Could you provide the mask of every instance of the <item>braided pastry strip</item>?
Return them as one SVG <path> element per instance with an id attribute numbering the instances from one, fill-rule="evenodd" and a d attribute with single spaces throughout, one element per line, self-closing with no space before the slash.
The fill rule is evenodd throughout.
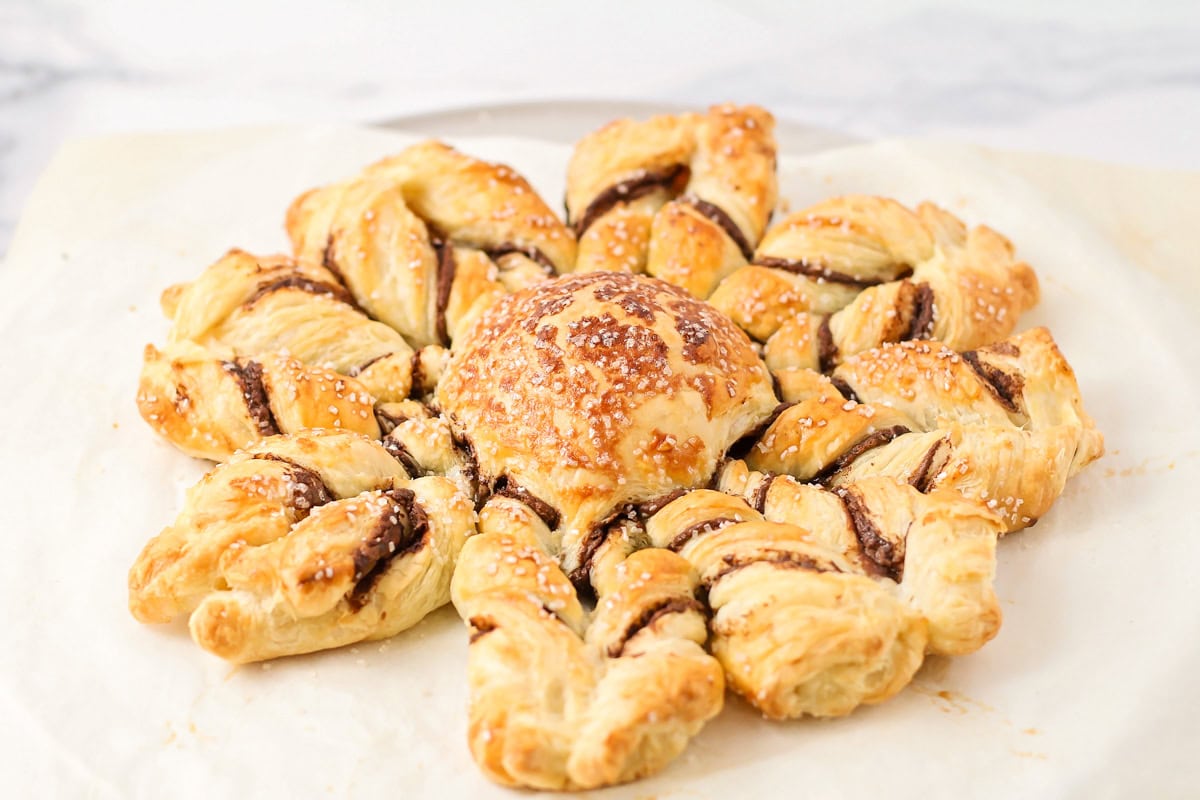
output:
<path id="1" fill-rule="evenodd" d="M 258 257 L 233 249 L 190 283 L 170 287 L 163 293 L 163 310 L 172 322 L 168 343 L 190 342 L 208 351 L 213 357 L 229 360 L 282 352 L 307 365 L 320 366 L 357 379 L 377 401 L 399 400 L 408 396 L 412 387 L 414 351 L 397 331 L 366 316 L 349 293 L 326 268 L 280 256 Z"/>
<path id="2" fill-rule="evenodd" d="M 275 353 L 253 358 L 218 359 L 191 342 L 178 342 L 161 351 L 148 344 L 137 395 L 138 410 L 149 425 L 178 448 L 190 456 L 225 461 L 235 452 L 278 433 L 296 433 L 309 429 L 341 429 L 377 439 L 381 436 L 370 393 L 355 379 Z"/>
<path id="3" fill-rule="evenodd" d="M 369 314 L 401 332 L 413 345 L 449 344 L 480 310 L 503 294 L 569 269 L 575 258 L 575 238 L 524 178 L 508 167 L 473 159 L 439 142 L 429 140 L 369 167 L 353 179 L 307 192 L 294 201 L 287 214 L 287 228 L 297 259 L 322 264 L 342 280 L 356 300 Z"/>
<path id="4" fill-rule="evenodd" d="M 954 489 L 1002 514 L 1008 531 L 1025 528 L 1047 512 L 1069 479 L 1103 453 L 1103 438 L 1084 409 L 1075 376 L 1047 329 L 1035 328 L 990 346 L 960 353 L 934 342 L 903 342 L 852 356 L 827 379 L 806 369 L 778 373 L 785 404 L 745 457 L 751 469 L 791 475 L 801 480 L 836 486 L 872 475 L 887 475 L 907 482 L 925 493 L 938 488 Z"/>
<path id="5" fill-rule="evenodd" d="M 719 280 L 749 260 L 776 203 L 774 119 L 759 107 L 723 105 L 710 108 L 706 114 L 661 115 L 642 122 L 618 120 L 584 137 L 576 146 L 568 167 L 566 207 L 579 241 L 576 271 L 646 272 L 681 287 L 703 299 Z"/>
<path id="6" fill-rule="evenodd" d="M 713 612 L 711 650 L 725 669 L 729 685 L 769 717 L 842 716 L 862 704 L 882 703 L 908 684 L 927 652 L 959 655 L 977 650 L 997 633 L 1001 614 L 992 587 L 999 520 L 985 509 L 951 493 L 927 496 L 884 477 L 867 479 L 834 492 L 800 484 L 791 478 L 750 472 L 736 460 L 721 473 L 721 491 L 698 490 L 673 501 L 646 522 L 646 532 L 652 545 L 681 553 L 698 572 Z"/>
<path id="7" fill-rule="evenodd" d="M 470 690 L 469 746 L 476 761 L 490 779 L 505 785 L 544 789 L 587 789 L 625 782 L 653 774 L 682 752 L 689 740 L 722 709 L 724 689 L 721 667 L 703 650 L 706 634 L 703 606 L 693 598 L 697 578 L 685 560 L 664 550 L 641 550 L 616 563 L 595 586 L 600 599 L 590 625 L 570 581 L 544 548 L 551 535 L 544 522 L 521 501 L 499 496 L 490 499 L 480 515 L 480 533 L 466 542 L 452 584 L 453 603 L 472 631 L 468 667 Z"/>
<path id="8" fill-rule="evenodd" d="M 728 276 L 708 299 L 765 345 L 765 358 L 772 371 L 801 367 L 828 371 L 846 357 L 887 343 L 913 339 L 939 340 L 956 349 L 971 349 L 999 340 L 1012 332 L 1021 313 L 1035 305 L 1039 295 L 1036 277 L 1029 265 L 1015 260 L 1013 246 L 1004 236 L 983 225 L 969 230 L 957 217 L 927 202 L 912 212 L 891 199 L 867 196 L 846 196 L 831 199 L 791 215 L 768 231 L 755 254 L 754 263 Z"/>
<path id="9" fill-rule="evenodd" d="M 427 346 L 414 353 L 398 332 L 366 317 L 328 270 L 281 257 L 258 258 L 233 250 L 192 283 L 172 287 L 163 294 L 164 309 L 175 323 L 166 348 L 146 347 L 137 398 L 140 414 L 153 429 L 189 455 L 220 461 L 267 436 L 319 428 L 343 429 L 378 438 L 381 432 L 372 412 L 376 402 L 431 394 L 450 354 L 439 346 Z"/>
<path id="10" fill-rule="evenodd" d="M 362 640 L 384 638 L 406 629 L 449 600 L 449 584 L 455 558 L 475 522 L 472 506 L 450 481 L 437 477 L 410 479 L 398 462 L 379 444 L 351 433 L 312 431 L 303 435 L 269 437 L 214 469 L 191 490 L 176 521 L 148 543 L 129 572 L 129 606 L 139 622 L 167 622 L 186 614 L 193 639 L 202 647 L 227 660 L 243 663 L 335 647 Z"/>

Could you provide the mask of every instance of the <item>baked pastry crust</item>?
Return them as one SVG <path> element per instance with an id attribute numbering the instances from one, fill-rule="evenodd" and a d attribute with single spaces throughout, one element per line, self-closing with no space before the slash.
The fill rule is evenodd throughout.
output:
<path id="1" fill-rule="evenodd" d="M 1021 313 L 1035 305 L 1039 296 L 1037 278 L 1029 265 L 1016 260 L 1011 242 L 985 225 L 969 229 L 957 217 L 930 203 L 921 203 L 914 212 L 887 198 L 854 195 L 834 198 L 793 214 L 769 230 L 756 252 L 753 266 L 732 275 L 711 294 L 710 301 L 766 344 L 765 357 L 772 371 L 800 367 L 829 371 L 846 357 L 887 343 L 913 339 L 939 341 L 955 349 L 973 349 L 996 341 L 1012 333 Z M 760 319 L 754 308 L 771 308 L 770 314 Z"/>
<path id="2" fill-rule="evenodd" d="M 131 613 L 141 622 L 167 622 L 186 614 L 195 643 L 219 656 L 238 663 L 314 651 L 397 634 L 447 601 L 455 557 L 475 523 L 472 506 L 451 481 L 437 476 L 412 480 L 382 445 L 352 433 L 312 431 L 301 435 L 269 437 L 217 467 L 190 491 L 178 519 L 147 544 L 128 575 Z"/>
<path id="3" fill-rule="evenodd" d="M 745 458 L 751 467 L 835 486 L 871 475 L 889 475 L 927 492 L 939 488 L 954 489 L 1003 515 L 1008 531 L 1027 527 L 1047 512 L 1070 478 L 1103 454 L 1103 438 L 1083 408 L 1076 377 L 1046 328 L 1035 328 L 990 346 L 960 353 L 936 342 L 907 342 L 886 346 L 851 357 L 827 379 L 807 370 L 779 373 L 786 405 Z"/>
<path id="4" fill-rule="evenodd" d="M 370 316 L 390 325 L 416 346 L 439 344 L 447 346 L 481 309 L 507 292 L 568 270 L 576 258 L 574 236 L 521 175 L 506 166 L 480 161 L 437 141 L 427 141 L 374 164 L 350 180 L 309 191 L 295 200 L 287 213 L 287 228 L 298 259 L 322 264 L 336 274 Z"/>
<path id="5" fill-rule="evenodd" d="M 860 705 L 883 702 L 907 685 L 927 653 L 964 654 L 978 649 L 998 632 L 1001 614 L 992 586 L 1000 521 L 986 509 L 951 492 L 928 496 L 888 478 L 869 478 L 834 491 L 799 483 L 790 477 L 751 472 L 738 460 L 723 469 L 719 491 L 698 490 L 674 500 L 645 523 L 651 544 L 681 553 L 698 572 L 713 612 L 710 647 L 725 669 L 729 685 L 770 718 L 845 715 Z"/>
<path id="6" fill-rule="evenodd" d="M 598 586 L 599 600 L 590 626 L 571 582 L 541 545 L 548 533 L 544 522 L 526 506 L 513 498 L 493 497 L 480 515 L 480 533 L 467 541 L 451 586 L 455 606 L 472 631 L 468 665 L 470 691 L 468 740 L 476 762 L 489 778 L 504 785 L 543 789 L 587 789 L 630 781 L 655 772 L 679 754 L 702 726 L 722 709 L 724 689 L 721 668 L 702 648 L 707 636 L 703 606 L 693 598 L 697 577 L 685 560 L 664 550 L 641 550 L 623 559 L 611 570 L 611 580 Z"/>
<path id="7" fill-rule="evenodd" d="M 728 446 L 763 420 L 777 404 L 769 375 L 744 334 L 710 307 L 662 281 L 619 273 L 591 273 L 563 278 L 508 297 L 490 307 L 473 330 L 459 342 L 436 397 L 460 436 L 470 442 L 484 483 L 542 501 L 563 532 L 564 564 L 572 572 L 586 560 L 585 540 L 592 527 L 621 506 L 707 483 Z"/>
<path id="8" fill-rule="evenodd" d="M 701 114 L 664 115 L 640 122 L 627 119 L 611 123 L 578 141 L 568 167 L 566 205 L 579 241 L 576 271 L 596 270 L 649 273 L 704 298 L 719 279 L 747 261 L 762 235 L 776 202 L 774 119 L 757 106 L 718 105 Z"/>

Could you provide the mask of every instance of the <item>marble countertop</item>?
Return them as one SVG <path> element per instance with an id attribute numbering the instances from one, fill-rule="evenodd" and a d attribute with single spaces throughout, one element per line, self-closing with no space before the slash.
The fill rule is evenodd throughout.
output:
<path id="1" fill-rule="evenodd" d="M 86 3 L 79 0 L 0 0 L 0 254 L 4 253 L 24 200 L 57 147 L 68 138 L 103 134 L 310 121 L 371 122 L 439 109 L 530 100 L 604 98 L 695 105 L 726 99 L 764 104 L 779 116 L 863 137 L 921 136 L 1167 168 L 1200 169 L 1200 6 L 1189 1 L 1146 4 L 1063 3 L 939 4 L 913 0 L 822 5 L 753 0 L 591 4 L 527 2 L 498 13 L 485 2 L 411 4 L 368 0 L 324 5 L 268 0 L 220 0 L 204 4 L 145 2 Z"/>

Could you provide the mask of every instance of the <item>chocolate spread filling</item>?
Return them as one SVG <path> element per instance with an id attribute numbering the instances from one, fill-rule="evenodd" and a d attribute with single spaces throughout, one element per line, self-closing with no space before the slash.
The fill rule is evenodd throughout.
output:
<path id="1" fill-rule="evenodd" d="M 621 656 L 627 643 L 642 630 L 654 624 L 659 618 L 675 613 L 693 611 L 703 614 L 705 609 L 703 605 L 693 598 L 687 597 L 672 597 L 648 605 L 628 627 L 618 640 L 607 648 L 607 655 L 611 658 L 617 658 Z"/>
<path id="2" fill-rule="evenodd" d="M 849 489 L 837 493 L 842 501 L 865 559 L 864 565 L 869 571 L 898 581 L 902 578 L 904 557 L 903 544 L 899 547 L 883 536 L 872 520 L 863 500 L 856 491 Z"/>
<path id="3" fill-rule="evenodd" d="M 728 457 L 734 459 L 740 459 L 745 457 L 755 445 L 785 411 L 797 403 L 780 402 L 766 418 L 731 445 L 727 452 Z"/>
<path id="4" fill-rule="evenodd" d="M 689 172 L 686 165 L 678 164 L 661 170 L 643 171 L 634 177 L 617 183 L 600 192 L 589 204 L 579 218 L 573 224 L 577 238 L 581 237 L 595 221 L 619 204 L 631 201 L 661 188 L 674 191 L 676 185 Z"/>
<path id="5" fill-rule="evenodd" d="M 913 303 L 913 315 L 908 332 L 903 336 L 901 340 L 922 340 L 932 337 L 935 318 L 934 311 L 935 296 L 932 289 L 928 283 L 921 283 L 916 285 L 916 293 Z"/>
<path id="6" fill-rule="evenodd" d="M 771 487 L 778 475 L 773 473 L 767 473 L 760 481 L 749 499 L 751 507 L 761 514 L 765 512 L 766 501 Z"/>
<path id="7" fill-rule="evenodd" d="M 498 627 L 494 620 L 488 617 L 477 616 L 469 618 L 468 622 L 471 628 L 471 632 L 469 638 L 469 643 L 473 643 L 488 633 L 494 630 Z"/>
<path id="8" fill-rule="evenodd" d="M 819 572 L 838 571 L 835 565 L 821 562 L 805 555 L 789 551 L 771 550 L 744 557 L 738 557 L 734 555 L 727 555 L 722 558 L 724 566 L 714 574 L 706 578 L 702 584 L 705 591 L 710 591 L 715 584 L 728 575 L 755 564 L 764 563 L 785 569 L 801 569 Z"/>
<path id="9" fill-rule="evenodd" d="M 357 612 L 367 603 L 367 595 L 384 573 L 393 559 L 418 547 L 425 539 L 429 530 L 429 521 L 425 511 L 416 501 L 415 495 L 408 489 L 394 489 L 384 492 L 384 496 L 390 501 L 372 531 L 353 554 L 355 584 L 347 596 L 348 603 Z"/>
<path id="10" fill-rule="evenodd" d="M 356 377 L 378 362 L 392 355 L 391 351 L 372 358 L 362 364 L 351 369 L 347 374 L 351 377 Z"/>
<path id="11" fill-rule="evenodd" d="M 447 326 L 446 313 L 449 303 L 456 270 L 456 263 L 453 251 L 453 246 L 449 241 L 438 239 L 431 241 L 438 254 L 436 293 L 436 334 L 441 344 L 448 347 L 450 343 Z"/>
<path id="12" fill-rule="evenodd" d="M 822 373 L 826 373 L 833 369 L 840 350 L 833 340 L 830 324 L 830 317 L 826 316 L 822 320 L 817 330 L 819 368 Z"/>
<path id="13" fill-rule="evenodd" d="M 681 551 L 691 540 L 702 534 L 718 530 L 733 524 L 740 522 L 732 517 L 717 517 L 712 519 L 702 521 L 685 528 L 676 535 L 667 545 L 667 549 L 677 553 Z"/>
<path id="14" fill-rule="evenodd" d="M 507 497 L 520 501 L 527 506 L 552 530 L 557 528 L 561 520 L 561 513 L 551 505 L 515 482 L 508 475 L 502 475 L 493 482 L 491 493 L 495 495 Z"/>
<path id="15" fill-rule="evenodd" d="M 336 262 L 335 248 L 334 246 L 335 242 L 334 235 L 330 232 L 322 258 L 322 264 L 341 284 L 346 285 L 346 280 L 344 275 L 341 271 Z"/>
<path id="16" fill-rule="evenodd" d="M 1018 374 L 1010 374 L 994 366 L 981 361 L 976 351 L 962 352 L 962 358 L 974 371 L 984 384 L 1004 408 L 1013 413 L 1020 413 L 1024 382 L 1023 377 Z"/>
<path id="17" fill-rule="evenodd" d="M 522 246 L 510 242 L 506 242 L 484 251 L 487 256 L 493 261 L 497 261 L 504 256 L 514 253 L 522 254 L 539 265 L 549 277 L 554 277 L 557 273 L 554 263 L 538 248 L 532 245 Z"/>
<path id="18" fill-rule="evenodd" d="M 590 593 L 590 573 L 593 560 L 600 547 L 607 539 L 615 523 L 623 519 L 644 521 L 658 513 L 665 506 L 687 493 L 688 489 L 680 488 L 640 503 L 627 503 L 611 511 L 608 515 L 591 526 L 581 543 L 578 566 L 569 573 L 568 578 L 581 593 Z"/>
<path id="19" fill-rule="evenodd" d="M 318 473 L 291 460 L 271 453 L 253 455 L 253 460 L 275 461 L 289 465 L 287 473 L 292 494 L 291 506 L 305 516 L 314 508 L 331 502 L 334 498 Z"/>
<path id="20" fill-rule="evenodd" d="M 263 379 L 263 367 L 256 361 L 246 361 L 241 364 L 231 361 L 223 361 L 221 366 L 235 378 L 239 386 L 249 414 L 260 436 L 270 436 L 280 433 L 279 427 L 271 411 Z"/>
<path id="21" fill-rule="evenodd" d="M 937 473 L 941 468 L 942 464 L 936 462 L 937 458 L 943 449 L 949 442 L 945 439 L 939 439 L 926 453 L 911 474 L 908 482 L 921 493 L 927 493 L 932 487 Z"/>
<path id="22" fill-rule="evenodd" d="M 835 475 L 869 450 L 885 445 L 899 436 L 911 432 L 907 427 L 900 425 L 875 431 L 857 442 L 812 477 L 812 482 L 822 484 L 826 483 Z"/>
<path id="23" fill-rule="evenodd" d="M 244 303 L 242 307 L 250 307 L 260 299 L 274 292 L 289 289 L 296 289 L 316 295 L 327 296 L 346 304 L 361 312 L 361 308 L 347 289 L 341 286 L 322 281 L 318 281 L 299 275 L 294 274 L 260 284 L 253 295 Z"/>
<path id="24" fill-rule="evenodd" d="M 389 435 L 383 438 L 381 442 L 385 450 L 403 467 L 410 478 L 420 477 L 425 474 L 415 458 L 403 442 L 393 436 Z"/>
<path id="25" fill-rule="evenodd" d="M 753 248 L 743 232 L 723 208 L 714 204 L 694 196 L 684 197 L 684 201 L 692 206 L 695 210 L 721 228 L 740 250 L 746 261 L 751 261 L 753 257 Z"/>
<path id="26" fill-rule="evenodd" d="M 878 278 L 862 278 L 838 271 L 817 263 L 810 262 L 805 259 L 796 260 L 769 256 L 760 256 L 752 262 L 759 266 L 783 270 L 808 277 L 815 280 L 861 288 L 867 288 L 884 283 L 885 280 Z M 911 269 L 906 266 L 901 268 L 896 277 L 888 280 L 894 280 L 907 277 L 913 273 Z"/>
<path id="27" fill-rule="evenodd" d="M 489 495 L 488 488 L 484 481 L 480 480 L 480 473 L 477 456 L 473 443 L 467 438 L 452 433 L 452 444 L 462 459 L 464 476 L 470 486 L 474 487 L 474 495 L 475 511 L 481 510 Z"/>
<path id="28" fill-rule="evenodd" d="M 852 388 L 842 378 L 835 376 L 831 376 L 830 380 L 834 387 L 848 400 L 860 403 L 861 401 Z"/>
<path id="29" fill-rule="evenodd" d="M 384 435 L 390 434 L 397 426 L 408 419 L 408 416 L 392 414 L 377 406 L 374 412 L 377 421 Z"/>
<path id="30" fill-rule="evenodd" d="M 424 388 L 425 380 L 423 363 L 421 357 L 421 350 L 417 350 L 413 352 L 410 364 L 410 396 L 416 396 L 419 391 Z"/>

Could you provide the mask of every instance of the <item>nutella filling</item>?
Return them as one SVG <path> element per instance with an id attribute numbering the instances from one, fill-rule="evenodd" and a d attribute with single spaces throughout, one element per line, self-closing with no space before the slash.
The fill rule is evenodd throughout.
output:
<path id="1" fill-rule="evenodd" d="M 494 620 L 487 617 L 478 616 L 469 618 L 468 623 L 471 628 L 471 632 L 469 638 L 469 644 L 473 643 L 488 633 L 494 630 L 498 627 Z"/>
<path id="2" fill-rule="evenodd" d="M 397 438 L 389 435 L 383 438 L 381 442 L 384 448 L 404 469 L 410 478 L 421 477 L 425 472 L 404 443 Z"/>
<path id="3" fill-rule="evenodd" d="M 551 530 L 556 529 L 561 521 L 561 514 L 551 505 L 515 482 L 508 475 L 502 475 L 494 481 L 491 492 L 494 495 L 508 497 L 520 501 L 530 508 L 546 525 Z"/>
<path id="4" fill-rule="evenodd" d="M 641 171 L 637 176 L 617 183 L 600 192 L 588 205 L 580 217 L 573 224 L 577 238 L 581 237 L 596 220 L 618 205 L 638 198 L 659 189 L 665 189 L 674 192 L 678 183 L 688 174 L 689 170 L 685 165 L 679 164 L 661 170 L 651 171 Z"/>
<path id="5" fill-rule="evenodd" d="M 1005 409 L 1012 413 L 1022 413 L 1021 405 L 1024 385 L 1024 378 L 1019 374 L 1010 374 L 994 366 L 981 361 L 977 351 L 966 351 L 961 354 L 963 359 L 973 370 L 990 392 Z"/>
<path id="6" fill-rule="evenodd" d="M 727 452 L 727 457 L 733 459 L 740 459 L 745 457 L 756 443 L 760 440 L 784 412 L 797 403 L 780 402 L 766 418 L 731 445 Z"/>
<path id="7" fill-rule="evenodd" d="M 878 278 L 861 278 L 832 269 L 826 266 L 803 259 L 796 260 L 769 256 L 761 256 L 752 261 L 756 265 L 783 270 L 808 277 L 819 282 L 833 283 L 863 288 L 879 285 L 888 281 Z M 912 275 L 912 269 L 906 266 L 901 266 L 896 277 L 887 280 L 897 280 Z"/>
<path id="8" fill-rule="evenodd" d="M 325 296 L 346 304 L 361 312 L 361 308 L 347 289 L 342 286 L 322 281 L 317 281 L 300 275 L 294 274 L 274 280 L 265 282 L 259 285 L 253 295 L 243 304 L 244 309 L 252 306 L 260 299 L 274 292 L 289 289 L 297 289 L 314 295 Z"/>
<path id="9" fill-rule="evenodd" d="M 757 485 L 749 499 L 751 507 L 761 514 L 765 513 L 765 509 L 768 496 L 771 487 L 778 475 L 773 473 L 766 473 Z"/>
<path id="10" fill-rule="evenodd" d="M 940 439 L 928 450 L 910 476 L 908 482 L 921 493 L 926 493 L 933 488 L 937 475 L 944 466 L 950 444 L 947 439 Z"/>
<path id="11" fill-rule="evenodd" d="M 830 324 L 830 317 L 826 316 L 822 320 L 817 330 L 819 371 L 826 373 L 833 369 L 839 354 L 839 350 L 833 339 Z"/>
<path id="12" fill-rule="evenodd" d="M 433 244 L 438 254 L 437 269 L 436 298 L 435 312 L 436 316 L 436 334 L 441 344 L 447 347 L 451 344 L 447 326 L 446 313 L 449 303 L 456 270 L 456 263 L 453 251 L 453 246 L 450 242 L 443 240 L 433 240 Z"/>
<path id="13" fill-rule="evenodd" d="M 904 549 L 903 542 L 895 543 L 884 537 L 874 523 L 867 508 L 860 495 L 852 489 L 837 492 L 843 503 L 856 538 L 865 557 L 864 565 L 869 572 L 899 581 L 902 577 L 904 562 Z"/>
<path id="14" fill-rule="evenodd" d="M 280 462 L 290 466 L 287 473 L 292 494 L 291 503 L 292 508 L 301 513 L 300 518 L 306 517 L 311 510 L 332 501 L 334 498 L 318 473 L 291 460 L 271 453 L 253 455 L 253 460 L 259 460 Z"/>
<path id="15" fill-rule="evenodd" d="M 231 361 L 222 361 L 222 368 L 235 378 L 239 386 L 250 417 L 260 435 L 264 437 L 279 434 L 280 430 L 271 410 L 263 379 L 263 367 L 256 361 L 246 361 L 241 364 Z"/>
<path id="16" fill-rule="evenodd" d="M 830 380 L 833 385 L 844 398 L 861 404 L 861 401 L 854 391 L 845 380 L 836 376 L 831 376 Z"/>
<path id="17" fill-rule="evenodd" d="M 322 258 L 322 265 L 343 285 L 347 284 L 345 277 L 336 262 L 335 247 L 335 236 L 330 232 Z"/>
<path id="18" fill-rule="evenodd" d="M 383 493 L 390 502 L 373 529 L 353 555 L 355 585 L 347 595 L 348 604 L 356 611 L 365 606 L 370 591 L 385 572 L 393 559 L 418 547 L 426 539 L 429 529 L 429 521 L 425 511 L 416 501 L 415 495 L 407 489 L 392 489 Z"/>
<path id="19" fill-rule="evenodd" d="M 713 586 L 727 576 L 737 571 L 756 564 L 766 564 L 785 569 L 800 569 L 818 572 L 840 571 L 834 564 L 823 562 L 802 554 L 784 550 L 769 550 L 745 557 L 727 555 L 722 558 L 723 567 L 703 580 L 702 585 L 705 591 L 710 591 Z"/>
<path id="20" fill-rule="evenodd" d="M 899 436 L 911 432 L 906 426 L 898 425 L 875 431 L 860 440 L 831 462 L 827 466 L 812 477 L 811 482 L 825 484 L 834 476 L 868 451 L 887 444 Z"/>
<path id="21" fill-rule="evenodd" d="M 753 248 L 743 232 L 725 210 L 719 206 L 694 196 L 684 197 L 684 202 L 690 205 L 699 213 L 722 229 L 739 249 L 747 263 L 753 259 Z"/>
<path id="22" fill-rule="evenodd" d="M 916 285 L 916 294 L 913 302 L 912 321 L 908 331 L 902 340 L 924 340 L 932 337 L 935 318 L 935 297 L 932 289 L 928 283 L 921 283 Z"/>
<path id="23" fill-rule="evenodd" d="M 392 355 L 391 351 L 374 357 L 363 363 L 351 369 L 347 374 L 351 377 L 357 377 L 376 363 Z"/>
<path id="24" fill-rule="evenodd" d="M 627 643 L 642 630 L 651 626 L 659 619 L 670 614 L 687 612 L 692 611 L 703 614 L 705 610 L 703 605 L 693 598 L 687 597 L 674 597 L 662 600 L 647 606 L 627 628 L 617 641 L 607 648 L 607 655 L 611 658 L 617 658 L 621 656 Z"/>
<path id="25" fill-rule="evenodd" d="M 539 265 L 549 277 L 557 276 L 557 270 L 553 262 L 540 249 L 532 245 L 523 246 L 507 242 L 483 251 L 493 261 L 497 261 L 504 256 L 514 253 L 519 253 Z"/>
<path id="26" fill-rule="evenodd" d="M 649 500 L 638 503 L 627 503 L 611 511 L 608 515 L 591 526 L 580 545 L 579 564 L 567 576 L 581 594 L 591 594 L 590 573 L 595 555 L 607 539 L 614 525 L 620 520 L 631 520 L 644 521 L 657 513 L 670 503 L 687 493 L 688 489 L 680 488 Z"/>
<path id="27" fill-rule="evenodd" d="M 699 535 L 715 531 L 733 524 L 737 524 L 739 520 L 729 517 L 718 517 L 702 521 L 685 528 L 676 535 L 666 546 L 671 551 L 678 553 L 692 540 Z"/>

